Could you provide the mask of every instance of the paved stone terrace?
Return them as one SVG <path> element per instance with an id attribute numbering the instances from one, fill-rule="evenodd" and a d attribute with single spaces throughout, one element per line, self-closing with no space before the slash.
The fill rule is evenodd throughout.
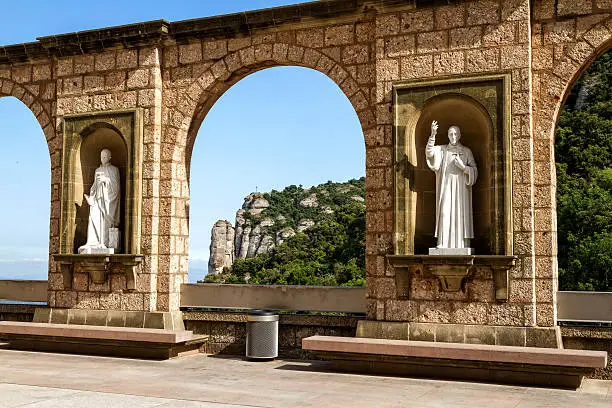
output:
<path id="1" fill-rule="evenodd" d="M 86 356 L 0 350 L 0 408 L 25 407 L 32 408 L 73 407 L 160 407 L 359 407 L 521 407 L 612 407 L 612 381 L 586 380 L 578 391 L 424 379 L 346 374 L 325 371 L 326 363 L 295 361 L 251 362 L 236 358 L 210 356 L 199 354 L 168 361 L 148 361 Z"/>

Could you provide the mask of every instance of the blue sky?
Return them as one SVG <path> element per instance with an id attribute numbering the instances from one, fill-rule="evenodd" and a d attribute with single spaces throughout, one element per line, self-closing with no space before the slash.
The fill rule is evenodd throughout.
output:
<path id="1" fill-rule="evenodd" d="M 309 186 L 330 180 L 340 181 L 363 176 L 365 172 L 365 152 L 362 134 L 357 117 L 348 100 L 331 80 L 316 71 L 295 67 L 281 67 L 264 70 L 247 77 L 235 85 L 220 98 L 203 122 L 194 148 L 191 172 L 191 195 L 190 252 L 193 267 L 190 273 L 190 282 L 202 278 L 204 265 L 207 260 L 211 226 L 218 219 L 233 220 L 247 193 L 282 188 L 291 184 Z M 43 134 L 33 116 L 20 102 L 12 98 L 1 98 L 0 103 L 0 176 L 0 222 L 3 232 L 0 236 L 0 279 L 46 279 L 49 203 L 49 158 Z M 33 41 L 36 37 L 158 19 L 173 21 L 297 3 L 278 0 L 173 1 L 110 0 L 103 3 L 59 0 L 53 1 L 39 1 L 3 3 L 3 23 L 0 27 L 0 45 Z"/>

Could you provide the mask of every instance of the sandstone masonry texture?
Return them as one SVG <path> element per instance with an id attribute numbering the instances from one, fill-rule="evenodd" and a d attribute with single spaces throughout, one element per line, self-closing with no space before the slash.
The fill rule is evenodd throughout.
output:
<path id="1" fill-rule="evenodd" d="M 534 0 L 473 0 L 439 5 L 406 3 L 392 8 L 377 1 L 347 12 L 327 10 L 328 16 L 307 17 L 321 4 L 291 6 L 281 11 L 273 22 L 265 19 L 255 25 L 249 13 L 224 20 L 225 29 L 214 34 L 207 30 L 222 20 L 216 19 L 171 24 L 170 36 L 180 36 L 176 43 L 159 41 L 157 22 L 140 24 L 138 41 L 98 42 L 89 48 L 73 48 L 82 38 L 75 35 L 57 36 L 61 50 L 51 59 L 41 45 L 6 47 L 0 53 L 0 96 L 14 96 L 26 104 L 39 121 L 50 150 L 52 192 L 49 253 L 59 251 L 63 116 L 119 110 L 141 109 L 143 139 L 141 251 L 145 258 L 138 271 L 136 292 L 129 292 L 120 278 L 98 285 L 76 274 L 71 288 L 66 288 L 53 262 L 49 261 L 49 306 L 134 310 L 177 310 L 180 305 L 180 285 L 187 281 L 188 256 L 189 164 L 198 126 L 219 96 L 238 80 L 264 67 L 294 65 L 315 69 L 330 77 L 345 93 L 353 105 L 362 126 L 366 149 L 367 262 L 368 318 L 412 322 L 533 326 L 554 326 L 556 294 L 555 185 L 553 155 L 555 116 L 572 82 L 588 63 L 612 44 L 612 3 L 608 0 Z M 512 77 L 512 137 L 513 153 L 512 176 L 514 253 L 520 258 L 510 283 L 510 301 L 496 304 L 490 270 L 481 272 L 460 295 L 441 292 L 433 282 L 416 276 L 409 299 L 399 299 L 393 270 L 385 263 L 385 256 L 394 253 L 393 208 L 393 85 L 401 81 L 415 82 L 437 78 L 463 78 L 509 72 Z M 92 50 L 80 56 L 81 49 Z"/>

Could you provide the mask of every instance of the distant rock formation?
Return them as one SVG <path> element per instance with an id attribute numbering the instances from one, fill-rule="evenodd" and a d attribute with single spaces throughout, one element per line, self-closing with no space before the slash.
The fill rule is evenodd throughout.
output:
<path id="1" fill-rule="evenodd" d="M 297 228 L 298 232 L 302 232 L 311 227 L 315 225 L 315 224 L 314 220 L 310 219 L 303 219 L 299 221 Z"/>
<path id="2" fill-rule="evenodd" d="M 314 226 L 322 220 L 333 216 L 340 203 L 356 202 L 364 202 L 365 191 L 364 180 L 360 179 L 342 183 L 328 183 L 308 189 L 294 186 L 287 187 L 283 192 L 274 191 L 269 194 L 253 193 L 245 197 L 242 207 L 237 211 L 234 225 L 224 220 L 217 221 L 212 228 L 208 274 L 221 274 L 224 268 L 230 268 L 237 258 L 249 258 L 268 253 L 275 247 L 280 245 L 288 239 Z M 275 205 L 271 205 L 266 197 L 271 198 Z"/>
<path id="3" fill-rule="evenodd" d="M 210 254 L 208 265 L 208 273 L 218 274 L 222 272 L 225 267 L 231 267 L 234 261 L 234 249 L 233 251 L 235 230 L 231 223 L 225 220 L 219 220 L 213 226 L 211 235 Z"/>
<path id="4" fill-rule="evenodd" d="M 598 88 L 601 84 L 601 80 L 600 75 L 595 75 L 590 77 L 575 87 L 578 89 L 575 104 L 575 109 L 581 109 L 584 105 L 593 92 L 593 90 Z M 575 90 L 572 91 L 575 92 Z"/>
<path id="5" fill-rule="evenodd" d="M 293 228 L 289 227 L 287 227 L 277 232 L 276 237 L 276 244 L 277 246 L 282 244 L 285 240 L 295 235 L 296 233 Z"/>
<path id="6" fill-rule="evenodd" d="M 211 234 L 210 254 L 208 272 L 214 274 L 222 273 L 224 267 L 230 267 L 236 258 L 250 258 L 263 253 L 268 253 L 276 244 L 277 239 L 276 235 L 267 235 L 267 229 L 276 223 L 270 217 L 259 220 L 261 213 L 270 206 L 262 193 L 253 193 L 245 198 L 242 208 L 237 211 L 235 226 L 227 221 L 218 221 L 214 224 Z"/>
<path id="7" fill-rule="evenodd" d="M 313 193 L 299 202 L 299 205 L 304 208 L 307 208 L 318 207 L 318 204 L 317 197 L 316 193 Z"/>

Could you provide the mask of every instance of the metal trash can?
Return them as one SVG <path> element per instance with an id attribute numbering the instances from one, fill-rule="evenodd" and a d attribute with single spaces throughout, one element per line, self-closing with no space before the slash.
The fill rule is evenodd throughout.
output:
<path id="1" fill-rule="evenodd" d="M 278 357 L 278 341 L 279 319 L 278 314 L 270 311 L 254 309 L 249 312 L 247 319 L 246 356 L 249 359 L 264 360 L 270 360 Z"/>

